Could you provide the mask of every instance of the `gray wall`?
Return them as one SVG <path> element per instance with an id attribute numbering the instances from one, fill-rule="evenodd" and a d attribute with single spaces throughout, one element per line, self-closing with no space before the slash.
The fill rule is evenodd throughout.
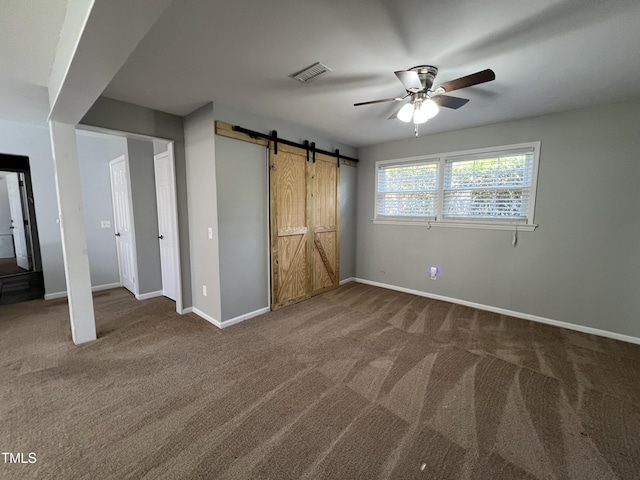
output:
<path id="1" fill-rule="evenodd" d="M 217 207 L 215 151 L 214 139 L 213 106 L 208 104 L 194 112 L 185 118 L 184 126 L 187 166 L 190 231 L 192 261 L 191 275 L 193 287 L 193 304 L 194 308 L 218 321 L 221 319 Z M 212 229 L 212 239 L 208 238 L 208 228 Z M 207 296 L 203 292 L 203 286 L 207 287 Z"/>
<path id="2" fill-rule="evenodd" d="M 4 153 L 29 156 L 32 182 L 46 296 L 66 292 L 66 287 L 58 214 L 50 139 L 48 128 L 3 121 L 0 121 L 0 152 Z M 119 277 L 112 229 L 100 229 L 100 220 L 112 220 L 112 213 L 108 161 L 117 156 L 116 152 L 123 152 L 124 139 L 105 140 L 78 132 L 77 142 L 84 204 L 83 208 L 87 240 L 92 286 L 98 286 L 119 282 Z"/>
<path id="3" fill-rule="evenodd" d="M 169 142 L 161 140 L 155 140 L 154 138 L 153 143 L 153 149 L 154 155 L 157 155 L 162 153 L 167 152 L 168 148 Z"/>
<path id="4" fill-rule="evenodd" d="M 337 149 L 344 155 L 357 158 L 357 149 L 332 140 L 321 133 L 308 128 L 281 120 L 261 116 L 220 104 L 214 104 L 214 115 L 215 119 L 267 134 L 276 129 L 280 138 L 302 143 L 306 140 L 315 142 L 318 148 L 330 151 Z M 357 167 L 341 165 L 340 178 L 340 279 L 343 280 L 355 276 L 356 224 L 356 211 Z M 230 146 L 225 154 L 232 154 L 234 147 Z M 240 140 L 234 144 L 242 144 Z M 216 137 L 216 140 L 224 137 Z"/>
<path id="5" fill-rule="evenodd" d="M 127 139 L 127 155 L 130 178 L 133 218 L 135 233 L 136 256 L 138 277 L 137 282 L 138 293 L 143 294 L 162 291 L 162 284 L 160 250 L 158 238 L 159 232 L 158 228 L 153 149 L 153 143 L 149 141 Z"/>
<path id="6" fill-rule="evenodd" d="M 269 306 L 268 286 L 269 282 L 269 245 L 267 151 L 262 146 L 223 137 L 216 137 L 215 142 L 219 240 L 222 320 L 228 320 Z"/>
<path id="7" fill-rule="evenodd" d="M 640 297 L 637 292 L 640 281 L 640 256 L 637 249 L 640 242 L 640 134 L 640 100 L 515 121 L 361 148 L 358 178 L 358 206 L 356 275 L 361 278 L 594 328 L 640 337 Z M 535 220 L 540 226 L 534 233 L 520 233 L 518 246 L 513 248 L 509 231 L 433 228 L 372 224 L 374 191 L 374 161 L 532 141 L 542 141 Z M 430 265 L 440 266 L 442 272 L 437 282 L 428 279 L 427 270 Z"/>
<path id="8" fill-rule="evenodd" d="M 338 148 L 343 155 L 357 158 L 357 149 L 353 147 L 337 142 L 320 132 L 297 124 L 274 118 L 262 116 L 221 104 L 215 102 L 214 109 L 215 120 L 219 120 L 263 133 L 268 134 L 273 130 L 278 131 L 278 137 L 303 144 L 305 139 L 316 143 L 316 148 L 332 151 Z"/>
<path id="9" fill-rule="evenodd" d="M 92 287 L 106 285 L 120 282 L 116 246 L 113 225 L 113 214 L 109 166 L 108 162 L 117 156 L 110 156 L 113 145 L 118 140 L 77 131 L 77 144 L 83 202 L 83 209 Z M 111 228 L 102 228 L 100 223 L 105 220 L 110 222 Z"/>
<path id="10" fill-rule="evenodd" d="M 355 276 L 356 272 L 356 231 L 357 199 L 357 174 L 359 167 L 352 167 L 341 164 L 340 169 L 340 273 L 340 280 L 348 279 Z"/>
<path id="11" fill-rule="evenodd" d="M 259 187 L 267 184 L 267 153 L 265 148 L 241 141 L 215 136 L 215 166 L 218 190 L 220 277 L 222 304 L 222 319 L 227 320 L 269 306 L 268 300 L 265 296 L 269 289 L 268 224 L 268 189 Z M 344 155 L 356 157 L 357 153 L 355 148 L 333 141 L 319 132 L 277 119 L 264 117 L 223 105 L 213 104 L 213 115 L 215 120 L 219 120 L 263 133 L 277 130 L 279 137 L 301 143 L 307 140 L 315 142 L 318 148 L 331 151 L 338 149 Z M 356 168 L 342 165 L 340 169 L 340 278 L 344 279 L 355 276 L 355 258 Z M 245 188 L 245 181 L 251 181 L 252 189 Z"/>
<path id="12" fill-rule="evenodd" d="M 187 201 L 187 180 L 183 122 L 184 118 L 104 97 L 100 97 L 83 118 L 80 124 L 118 131 L 134 133 L 174 141 L 174 150 L 176 173 L 176 190 L 178 209 L 178 220 L 183 308 L 189 308 L 192 304 L 191 269 L 188 208 Z"/>
<path id="13" fill-rule="evenodd" d="M 36 218 L 41 249 L 42 267 L 46 294 L 64 292 L 66 288 L 59 223 L 57 223 L 58 215 L 57 200 L 54 179 L 53 164 L 49 132 L 47 128 L 16 123 L 0 120 L 0 152 L 7 154 L 24 155 L 29 157 L 36 214 Z"/>

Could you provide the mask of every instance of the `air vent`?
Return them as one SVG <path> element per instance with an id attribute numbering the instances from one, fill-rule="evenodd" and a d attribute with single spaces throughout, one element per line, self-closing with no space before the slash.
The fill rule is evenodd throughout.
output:
<path id="1" fill-rule="evenodd" d="M 328 72 L 332 71 L 329 67 L 319 62 L 318 62 L 310 66 L 295 74 L 291 75 L 291 77 L 301 82 L 307 82 L 316 78 Z"/>

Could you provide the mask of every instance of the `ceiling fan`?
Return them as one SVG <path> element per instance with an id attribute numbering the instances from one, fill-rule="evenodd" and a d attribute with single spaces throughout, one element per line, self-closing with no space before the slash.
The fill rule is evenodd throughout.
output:
<path id="1" fill-rule="evenodd" d="M 445 95 L 450 92 L 495 80 L 495 73 L 489 69 L 478 72 L 443 83 L 432 88 L 436 76 L 439 68 L 429 65 L 415 66 L 408 70 L 394 72 L 405 88 L 407 94 L 402 97 L 395 97 L 353 104 L 358 106 L 388 102 L 402 101 L 410 96 L 410 101 L 393 114 L 389 119 L 397 118 L 405 123 L 414 122 L 417 136 L 417 126 L 435 116 L 439 111 L 439 107 L 457 109 L 468 103 L 468 99 Z"/>

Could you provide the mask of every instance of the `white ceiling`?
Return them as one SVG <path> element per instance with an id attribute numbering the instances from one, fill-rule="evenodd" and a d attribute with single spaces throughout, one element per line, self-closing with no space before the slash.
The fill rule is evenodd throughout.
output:
<path id="1" fill-rule="evenodd" d="M 104 95 L 183 116 L 210 100 L 268 116 L 276 117 L 313 127 L 344 143 L 359 146 L 413 136 L 412 126 L 386 118 L 399 107 L 399 103 L 352 107 L 357 102 L 401 95 L 404 90 L 392 71 L 429 63 L 440 68 L 436 84 L 490 67 L 496 72 L 497 81 L 453 93 L 472 100 L 458 111 L 445 110 L 421 127 L 421 133 L 434 133 L 631 98 L 640 96 L 640 0 L 430 0 L 289 0 L 175 1 L 148 34 L 106 90 Z M 325 63 L 334 71 L 305 85 L 287 76 L 317 61 Z"/>
<path id="2" fill-rule="evenodd" d="M 46 121 L 49 108 L 48 93 L 47 89 L 60 32 L 66 11 L 67 0 L 32 1 L 28 0 L 2 0 L 0 7 L 0 118 L 29 123 L 42 123 Z"/>
<path id="3" fill-rule="evenodd" d="M 436 84 L 490 67 L 496 72 L 497 81 L 453 93 L 472 101 L 458 111 L 445 110 L 421 127 L 422 135 L 640 97 L 640 0 L 631 0 L 383 0 L 208 0 L 174 0 L 104 92 L 105 96 L 184 116 L 209 100 L 312 127 L 353 147 L 413 136 L 412 125 L 386 119 L 399 105 L 390 103 L 353 108 L 355 102 L 400 95 L 404 90 L 392 71 L 430 63 L 440 68 Z M 19 121 L 44 122 L 48 110 L 47 86 L 67 1 L 3 0 L 0 10 L 0 117 Z M 288 76 L 317 61 L 327 64 L 334 71 L 305 85 Z"/>

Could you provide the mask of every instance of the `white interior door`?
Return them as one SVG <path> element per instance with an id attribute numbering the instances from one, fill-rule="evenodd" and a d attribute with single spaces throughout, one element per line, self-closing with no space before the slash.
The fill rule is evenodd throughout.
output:
<path id="1" fill-rule="evenodd" d="M 174 170 L 173 160 L 168 151 L 154 156 L 155 178 L 160 247 L 163 295 L 177 302 L 179 283 L 178 242 L 177 235 L 176 200 Z"/>
<path id="2" fill-rule="evenodd" d="M 114 226 L 116 238 L 116 244 L 119 264 L 120 276 L 122 285 L 133 293 L 137 295 L 136 280 L 136 269 L 133 228 L 132 221 L 131 196 L 129 189 L 130 182 L 124 155 L 109 162 L 110 169 L 114 218 Z"/>
<path id="3" fill-rule="evenodd" d="M 29 258 L 25 233 L 25 228 L 21 200 L 19 180 L 17 173 L 11 173 L 6 176 L 7 186 L 11 216 L 11 227 L 13 235 L 17 265 L 26 270 L 30 270 Z"/>

